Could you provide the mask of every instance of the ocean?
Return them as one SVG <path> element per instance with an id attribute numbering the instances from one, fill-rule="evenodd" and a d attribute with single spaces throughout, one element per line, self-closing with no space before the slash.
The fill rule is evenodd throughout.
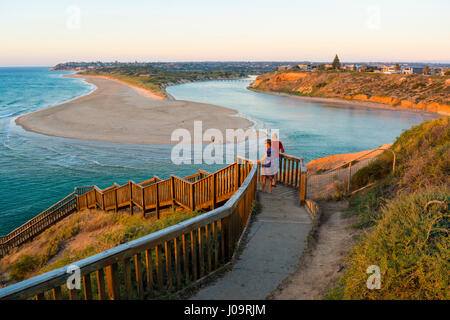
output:
<path id="1" fill-rule="evenodd" d="M 91 92 L 96 87 L 82 80 L 62 76 L 71 72 L 50 71 L 45 67 L 0 68 L 0 235 L 6 234 L 73 191 L 75 187 L 95 184 L 102 188 L 108 187 L 115 182 L 122 184 L 131 180 L 139 182 L 157 175 L 164 179 L 171 174 L 183 176 L 193 173 L 200 167 L 213 172 L 224 165 L 175 165 L 170 160 L 172 146 L 159 146 L 97 142 L 47 136 L 26 131 L 15 124 L 15 118 L 21 115 L 65 102 Z M 255 122 L 256 128 L 278 128 L 287 153 L 297 156 L 302 156 L 308 161 L 314 158 L 337 153 L 353 152 L 372 148 L 384 143 L 392 142 L 403 130 L 421 122 L 426 118 L 418 114 L 377 110 L 362 110 L 355 108 L 344 108 L 331 104 L 312 102 L 255 93 L 245 89 L 249 81 L 214 81 L 184 84 L 169 87 L 168 92 L 176 98 L 220 105 L 236 109 L 240 114 Z"/>

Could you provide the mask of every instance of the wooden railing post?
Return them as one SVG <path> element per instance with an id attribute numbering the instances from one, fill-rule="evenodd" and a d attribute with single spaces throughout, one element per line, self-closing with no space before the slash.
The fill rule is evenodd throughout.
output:
<path id="1" fill-rule="evenodd" d="M 195 191 L 194 184 L 190 184 L 190 202 L 191 206 L 190 206 L 192 211 L 195 211 Z"/>
<path id="2" fill-rule="evenodd" d="M 175 209 L 175 189 L 174 180 L 174 176 L 171 176 L 171 196 L 172 204 L 172 208 Z"/>
<path id="3" fill-rule="evenodd" d="M 237 190 L 240 186 L 240 167 L 238 163 L 236 161 L 235 166 L 235 183 L 236 181 L 235 190 Z"/>
<path id="4" fill-rule="evenodd" d="M 299 199 L 299 204 L 303 206 L 306 200 L 307 176 L 306 166 L 305 168 L 304 163 L 302 160 L 300 168 L 300 180 Z"/>
<path id="5" fill-rule="evenodd" d="M 103 191 L 101 194 L 102 196 L 102 210 L 105 210 L 106 206 L 105 208 L 105 199 Z"/>
<path id="6" fill-rule="evenodd" d="M 132 192 L 132 183 L 130 179 L 129 183 L 129 187 L 130 201 L 130 214 L 133 215 L 133 207 Z"/>
<path id="7" fill-rule="evenodd" d="M 76 210 L 79 211 L 80 211 L 80 206 L 79 199 L 77 198 L 80 198 L 76 195 L 75 194 L 76 202 Z"/>
<path id="8" fill-rule="evenodd" d="M 145 218 L 145 191 L 143 186 L 142 188 L 142 207 L 143 215 Z"/>
<path id="9" fill-rule="evenodd" d="M 303 205 L 304 205 L 306 198 L 306 190 L 307 186 L 306 182 L 307 176 L 306 178 L 306 173 L 302 173 L 301 178 L 301 185 L 300 200 L 300 204 Z"/>
<path id="10" fill-rule="evenodd" d="M 159 199 L 159 183 L 156 183 L 156 215 L 158 220 L 160 218 L 159 207 L 160 202 Z"/>
<path id="11" fill-rule="evenodd" d="M 279 170 L 277 176 L 277 180 L 280 181 L 281 181 L 282 169 L 282 162 L 283 156 L 284 155 L 280 154 L 279 161 Z"/>
<path id="12" fill-rule="evenodd" d="M 115 192 L 114 196 L 115 202 L 115 211 L 117 214 L 118 210 L 118 198 L 117 193 L 117 189 L 116 187 L 114 194 Z"/>
<path id="13" fill-rule="evenodd" d="M 119 278 L 118 267 L 117 263 L 115 263 L 111 265 L 106 267 L 106 275 L 108 291 L 108 296 L 110 300 L 118 300 L 120 299 Z"/>
<path id="14" fill-rule="evenodd" d="M 216 183 L 217 185 L 216 178 L 216 174 L 215 172 L 212 176 L 211 187 L 211 193 L 212 201 L 211 205 L 212 209 L 215 209 L 217 204 L 217 197 L 216 188 L 217 190 Z"/>

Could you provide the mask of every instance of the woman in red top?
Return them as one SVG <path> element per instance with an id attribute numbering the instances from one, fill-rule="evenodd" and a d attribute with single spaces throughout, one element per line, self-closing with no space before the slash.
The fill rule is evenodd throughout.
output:
<path id="1" fill-rule="evenodd" d="M 278 174 L 279 168 L 279 159 L 280 153 L 284 153 L 284 148 L 282 142 L 278 140 L 277 134 L 273 133 L 275 134 L 272 134 L 272 143 L 271 147 L 273 154 L 273 167 L 274 165 L 276 171 L 274 179 L 272 179 L 272 186 L 276 187 L 276 174 Z"/>

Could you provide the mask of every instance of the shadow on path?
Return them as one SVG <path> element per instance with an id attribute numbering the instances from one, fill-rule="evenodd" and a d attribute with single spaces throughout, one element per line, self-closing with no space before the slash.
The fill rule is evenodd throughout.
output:
<path id="1" fill-rule="evenodd" d="M 312 225 L 311 219 L 305 208 L 298 206 L 298 190 L 277 184 L 277 188 L 272 188 L 272 193 L 259 192 L 259 198 L 262 206 L 262 210 L 249 227 L 249 231 L 244 249 L 232 269 L 214 282 L 199 290 L 191 299 L 227 299 L 231 300 L 264 299 L 287 277 L 297 269 L 303 251 L 306 245 L 306 240 Z"/>

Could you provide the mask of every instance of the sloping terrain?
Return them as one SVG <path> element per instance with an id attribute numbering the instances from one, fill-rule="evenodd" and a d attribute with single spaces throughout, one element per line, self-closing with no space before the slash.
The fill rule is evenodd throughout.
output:
<path id="1" fill-rule="evenodd" d="M 169 211 L 162 213 L 159 220 L 154 216 L 144 217 L 140 214 L 131 216 L 126 210 L 122 210 L 117 213 L 112 213 L 94 209 L 88 209 L 74 214 L 64 219 L 42 233 L 31 241 L 16 248 L 0 259 L 0 288 L 11 284 L 66 265 L 87 257 L 162 229 L 198 215 L 200 212 Z"/>
<path id="2" fill-rule="evenodd" d="M 449 283 L 450 255 L 449 241 L 450 227 L 450 116 L 423 123 L 406 131 L 397 139 L 392 148 L 397 154 L 397 167 L 395 175 L 389 174 L 392 156 L 387 153 L 382 154 L 378 160 L 373 162 L 354 176 L 352 183 L 356 186 L 362 186 L 375 181 L 374 187 L 350 198 L 346 215 L 360 217 L 355 227 L 366 229 L 367 233 L 352 250 L 346 261 L 350 265 L 337 288 L 341 298 L 350 299 L 450 299 Z M 381 285 L 380 290 L 369 290 L 366 285 L 368 276 L 367 268 L 372 265 L 380 267 Z"/>
<path id="3" fill-rule="evenodd" d="M 285 71 L 259 75 L 250 88 L 265 91 L 281 92 L 304 96 L 331 98 L 365 101 L 389 105 L 394 107 L 418 109 L 450 115 L 450 76 L 428 75 L 411 75 L 368 73 L 330 72 L 306 72 Z"/>

